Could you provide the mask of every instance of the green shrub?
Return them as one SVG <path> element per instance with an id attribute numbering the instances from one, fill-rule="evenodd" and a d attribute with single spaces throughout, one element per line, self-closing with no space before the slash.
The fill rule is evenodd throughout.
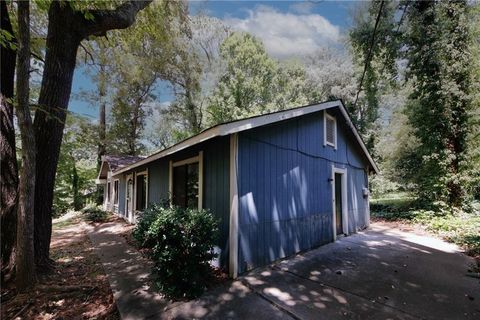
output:
<path id="1" fill-rule="evenodd" d="M 146 209 L 145 209 L 143 213 L 139 213 L 137 217 L 137 222 L 134 229 L 132 233 L 133 238 L 137 241 L 138 245 L 143 248 L 152 248 L 155 244 L 155 238 L 150 237 L 147 233 L 150 227 L 157 218 L 163 211 L 164 207 L 160 205 L 156 204 L 152 204 Z"/>
<path id="2" fill-rule="evenodd" d="M 133 233 L 135 239 L 142 247 L 151 249 L 150 253 L 154 264 L 154 271 L 157 277 L 157 283 L 161 291 L 168 296 L 177 298 L 182 297 L 195 297 L 202 293 L 213 277 L 212 268 L 210 264 L 211 260 L 216 257 L 214 250 L 218 237 L 218 222 L 210 212 L 206 210 L 187 209 L 176 207 L 164 207 L 156 205 L 150 208 L 140 217 Z"/>
<path id="3" fill-rule="evenodd" d="M 99 206 L 89 206 L 82 209 L 81 212 L 85 215 L 85 219 L 89 221 L 96 222 L 103 222 L 107 220 L 109 216 L 110 215 Z"/>

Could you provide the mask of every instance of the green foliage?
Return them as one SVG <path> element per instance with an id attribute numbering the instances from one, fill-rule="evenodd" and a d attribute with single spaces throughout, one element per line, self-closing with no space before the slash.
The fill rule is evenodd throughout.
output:
<path id="1" fill-rule="evenodd" d="M 133 234 L 137 242 L 143 247 L 151 249 L 151 256 L 155 264 L 155 272 L 157 276 L 157 283 L 161 291 L 170 297 L 195 297 L 202 293 L 212 278 L 210 261 L 215 257 L 214 248 L 217 242 L 219 232 L 217 219 L 209 212 L 205 210 L 187 209 L 176 207 L 164 207 L 156 205 L 146 210 L 139 220 Z"/>
<path id="2" fill-rule="evenodd" d="M 357 105 L 347 104 L 347 107 L 353 116 L 353 120 L 362 135 L 367 136 L 367 141 L 374 138 L 367 134 L 368 130 L 372 129 L 379 116 L 380 98 L 381 92 L 386 90 L 386 87 L 396 84 L 393 80 L 397 74 L 396 64 L 401 43 L 400 38 L 401 34 L 398 29 L 395 15 L 397 8 L 397 3 L 394 1 L 378 1 L 370 1 L 368 5 L 360 4 L 354 17 L 354 26 L 349 34 L 354 60 L 360 69 L 358 82 L 360 83 L 364 68 L 365 70 L 362 86 L 363 94 L 358 97 Z M 375 24 L 380 11 L 377 29 L 375 30 Z M 372 38 L 375 31 L 375 37 L 372 47 Z"/>
<path id="3" fill-rule="evenodd" d="M 88 206 L 81 210 L 81 211 L 84 215 L 86 220 L 93 222 L 104 222 L 108 220 L 109 216 L 109 214 L 100 207 L 102 206 Z"/>
<path id="4" fill-rule="evenodd" d="M 70 209 L 79 210 L 89 201 L 93 201 L 95 189 L 94 180 L 96 176 L 96 156 L 95 152 L 96 144 L 96 130 L 94 124 L 89 119 L 73 114 L 68 114 L 59 159 L 55 183 L 55 188 L 53 205 L 54 215 L 59 216 Z"/>
<path id="5" fill-rule="evenodd" d="M 219 80 L 213 93 L 209 98 L 209 103 L 207 110 L 209 117 L 208 121 L 210 125 L 280 110 L 299 105 L 306 104 L 309 100 L 307 94 L 308 88 L 306 80 L 307 76 L 303 66 L 293 61 L 279 62 L 271 58 L 266 51 L 262 42 L 251 34 L 240 32 L 234 32 L 220 45 L 220 57 L 225 65 L 225 70 Z"/>
<path id="6" fill-rule="evenodd" d="M 466 141 L 468 130 L 468 110 L 472 107 L 469 92 L 469 75 L 470 71 L 468 50 L 469 44 L 469 31 L 467 19 L 467 2 L 458 2 L 423 2 L 413 4 L 409 13 L 410 28 L 408 34 L 409 79 L 413 84 L 413 90 L 406 110 L 409 121 L 414 129 L 413 133 L 418 139 L 419 144 L 415 151 L 417 165 L 413 178 L 417 185 L 419 197 L 430 203 L 441 201 L 454 206 L 461 206 L 465 198 L 464 181 L 464 161 L 467 148 Z"/>
<path id="7" fill-rule="evenodd" d="M 473 203 L 469 210 L 452 209 L 444 204 L 437 203 L 436 208 L 428 210 L 420 209 L 418 205 L 420 202 L 414 198 L 406 196 L 406 194 L 397 194 L 386 198 L 372 200 L 370 207 L 371 211 L 372 217 L 389 221 L 400 221 L 419 225 L 431 232 L 449 241 L 457 244 L 465 249 L 467 254 L 475 256 L 480 255 L 480 203 Z"/>

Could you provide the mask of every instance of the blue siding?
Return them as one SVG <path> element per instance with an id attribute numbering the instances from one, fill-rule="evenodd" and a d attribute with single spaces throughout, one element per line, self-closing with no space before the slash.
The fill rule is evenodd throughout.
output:
<path id="1" fill-rule="evenodd" d="M 169 182 L 169 161 L 178 161 L 198 155 L 199 151 L 203 150 L 204 162 L 204 193 L 203 204 L 204 208 L 209 209 L 220 220 L 220 238 L 218 243 L 219 261 L 219 266 L 225 269 L 228 265 L 229 212 L 229 137 L 222 137 L 213 139 L 209 141 L 178 152 L 171 156 L 154 161 L 141 168 L 136 169 L 137 172 L 142 171 L 148 168 L 148 174 L 149 178 L 148 187 L 148 203 L 161 203 L 169 198 L 168 192 Z M 125 205 L 125 199 L 123 199 L 123 208 Z"/>
<path id="2" fill-rule="evenodd" d="M 169 198 L 168 192 L 169 182 L 169 161 L 165 159 L 160 159 L 149 164 L 148 169 L 148 203 L 161 203 Z"/>
<path id="3" fill-rule="evenodd" d="M 333 163 L 336 167 L 347 168 L 348 189 L 349 232 L 353 232 L 368 225 L 368 214 L 366 202 L 362 195 L 362 189 L 366 184 L 364 168 L 367 163 L 357 148 L 352 136 L 343 124 L 343 119 L 337 114 L 337 149 L 323 145 L 323 113 L 317 113 L 296 119 L 244 132 L 239 135 L 238 183 L 239 195 L 239 272 L 241 272 L 325 243 L 333 240 L 333 221 L 332 192 L 330 179 Z"/>
<path id="4" fill-rule="evenodd" d="M 118 209 L 118 213 L 119 215 L 124 216 L 125 214 L 125 202 L 126 192 L 125 194 L 126 188 L 126 182 L 125 175 L 121 175 L 119 178 L 119 190 Z"/>
<path id="5" fill-rule="evenodd" d="M 225 269 L 228 265 L 229 231 L 229 220 L 230 208 L 229 199 L 230 195 L 229 188 L 229 157 L 230 153 L 229 144 L 229 137 L 214 139 L 214 143 L 209 143 L 205 145 L 204 152 L 204 190 L 203 207 L 211 210 L 220 221 L 220 237 L 218 245 L 220 250 L 219 259 L 219 265 Z"/>

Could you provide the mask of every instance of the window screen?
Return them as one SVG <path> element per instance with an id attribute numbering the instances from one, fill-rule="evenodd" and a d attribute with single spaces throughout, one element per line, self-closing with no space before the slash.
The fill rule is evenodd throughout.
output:
<path id="1" fill-rule="evenodd" d="M 199 180 L 199 164 L 197 163 L 188 164 L 174 167 L 173 172 L 173 204 L 177 206 L 191 208 L 198 208 Z"/>
<path id="2" fill-rule="evenodd" d="M 327 115 L 326 118 L 326 140 L 327 144 L 331 144 L 331 145 L 335 146 L 335 144 L 336 136 L 335 138 L 336 132 L 336 126 L 335 119 Z"/>

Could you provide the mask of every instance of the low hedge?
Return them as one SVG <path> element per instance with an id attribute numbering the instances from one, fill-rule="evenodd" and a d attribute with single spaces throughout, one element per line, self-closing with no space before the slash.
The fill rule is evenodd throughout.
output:
<path id="1" fill-rule="evenodd" d="M 154 264 L 154 271 L 157 277 L 157 284 L 160 290 L 168 296 L 176 298 L 190 298 L 200 295 L 205 289 L 213 276 L 212 268 L 210 262 L 215 257 L 214 248 L 217 242 L 219 232 L 217 219 L 207 210 L 186 209 L 178 207 L 165 207 L 157 205 L 152 205 L 139 218 L 133 233 L 133 237 L 141 247 L 148 248 Z"/>
<path id="2" fill-rule="evenodd" d="M 109 214 L 100 207 L 102 206 L 89 206 L 91 207 L 86 207 L 81 210 L 81 212 L 85 215 L 85 219 L 89 221 L 96 222 L 103 222 L 107 220 L 109 216 Z"/>

